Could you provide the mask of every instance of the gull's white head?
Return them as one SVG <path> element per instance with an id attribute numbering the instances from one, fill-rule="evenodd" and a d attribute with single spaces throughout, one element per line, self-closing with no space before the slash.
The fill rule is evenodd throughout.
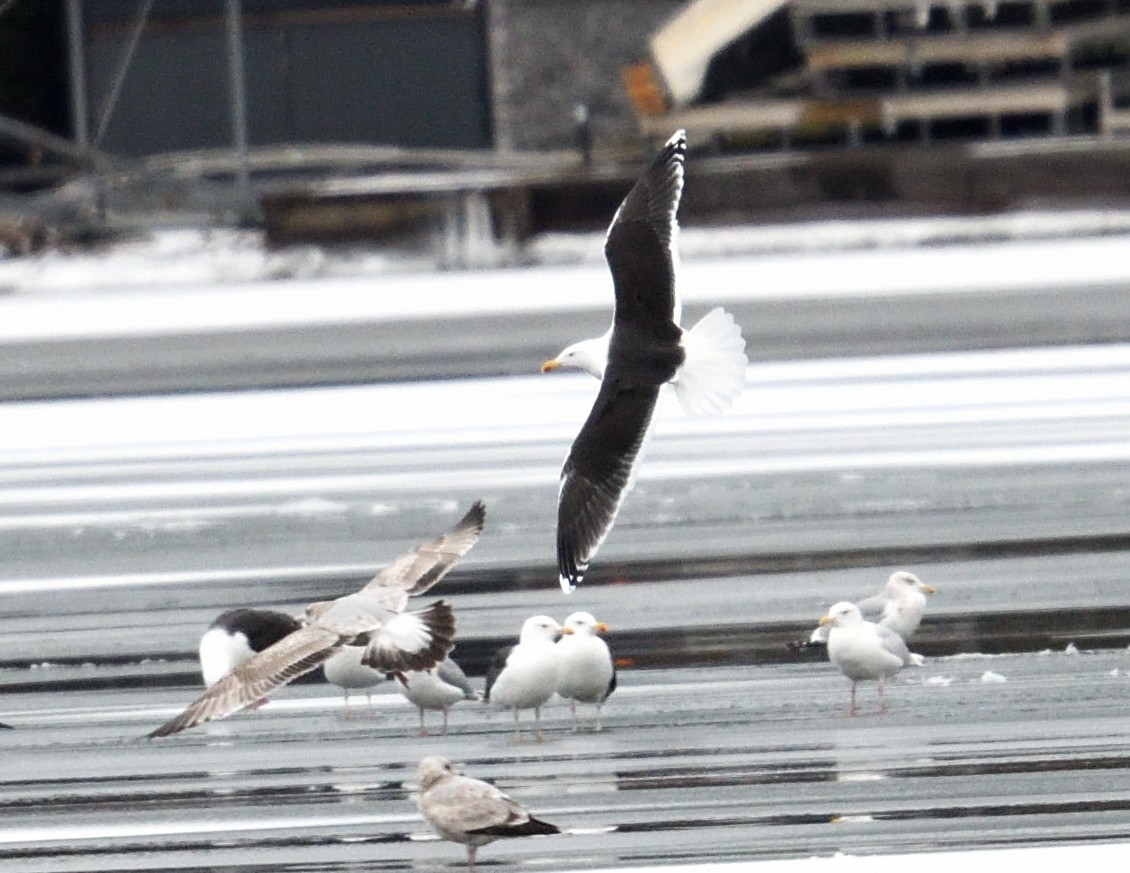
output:
<path id="1" fill-rule="evenodd" d="M 564 627 L 567 631 L 579 636 L 595 636 L 601 633 L 607 632 L 608 628 L 604 622 L 597 621 L 594 616 L 586 612 L 578 612 L 572 614 L 565 620 Z"/>
<path id="2" fill-rule="evenodd" d="M 602 336 L 574 343 L 563 350 L 554 358 L 543 363 L 541 369 L 543 373 L 559 369 L 580 369 L 602 380 L 607 361 L 610 336 L 610 332 Z"/>
<path id="3" fill-rule="evenodd" d="M 527 643 L 537 641 L 554 641 L 563 634 L 572 634 L 571 630 L 563 627 L 550 617 L 543 615 L 538 615 L 527 619 L 522 626 L 519 639 L 519 643 Z"/>
<path id="4" fill-rule="evenodd" d="M 914 574 L 906 571 L 897 571 L 890 576 L 886 584 L 887 592 L 891 595 L 897 597 L 908 592 L 917 592 L 924 595 L 935 593 L 935 588 L 923 582 Z"/>
<path id="5" fill-rule="evenodd" d="M 863 623 L 861 611 L 854 603 L 843 601 L 833 605 L 826 614 L 819 621 L 820 626 L 830 625 L 834 628 L 842 628 Z"/>

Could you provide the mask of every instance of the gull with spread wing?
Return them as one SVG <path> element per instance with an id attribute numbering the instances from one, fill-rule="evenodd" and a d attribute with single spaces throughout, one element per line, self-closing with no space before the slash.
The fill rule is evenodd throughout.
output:
<path id="1" fill-rule="evenodd" d="M 208 721 L 224 718 L 250 705 L 294 679 L 317 668 L 345 645 L 366 645 L 363 664 L 388 673 L 429 669 L 444 658 L 454 645 L 455 620 L 450 605 L 441 599 L 421 611 L 404 612 L 409 597 L 429 590 L 476 544 L 482 532 L 486 511 L 481 501 L 476 502 L 456 526 L 436 539 L 402 555 L 357 592 L 330 601 L 311 604 L 305 609 L 305 625 L 242 663 L 171 720 L 151 732 L 148 737 L 164 737 Z"/>
<path id="2" fill-rule="evenodd" d="M 688 329 L 680 327 L 681 305 L 676 286 L 678 211 L 683 185 L 687 138 L 681 129 L 671 137 L 640 176 L 615 213 L 606 237 L 605 254 L 613 279 L 615 306 L 612 325 L 604 335 L 575 343 L 542 365 L 542 372 L 570 368 L 582 369 L 602 380 L 592 409 L 573 443 L 561 472 L 558 501 L 557 554 L 560 586 L 567 592 L 574 590 L 610 530 L 633 480 L 633 468 L 644 444 L 662 387 L 670 382 L 684 411 L 693 416 L 716 414 L 728 408 L 744 387 L 747 363 L 745 343 L 732 315 L 717 307 Z"/>

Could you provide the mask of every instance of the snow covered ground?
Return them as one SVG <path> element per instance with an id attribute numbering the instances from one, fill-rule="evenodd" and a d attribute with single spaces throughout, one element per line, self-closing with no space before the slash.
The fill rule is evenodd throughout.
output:
<path id="1" fill-rule="evenodd" d="M 362 249 L 336 250 L 313 246 L 269 250 L 255 231 L 185 229 L 156 231 L 152 237 L 100 250 L 50 252 L 0 261 L 0 343 L 59 337 L 121 336 L 246 329 L 298 324 L 340 324 L 510 312 L 575 311 L 610 307 L 610 282 L 602 257 L 602 235 L 546 236 L 531 245 L 534 266 L 475 271 L 435 271 L 419 261 Z M 1059 213 L 1027 213 L 976 219 L 951 218 L 685 230 L 679 238 L 683 261 L 681 292 L 685 303 L 713 304 L 752 299 L 798 299 L 822 296 L 881 295 L 1130 283 L 1130 212 L 1088 211 Z"/>
<path id="2" fill-rule="evenodd" d="M 610 306 L 609 280 L 601 258 L 601 234 L 545 237 L 532 244 L 529 255 L 542 267 L 446 274 L 429 269 L 426 261 L 367 250 L 337 251 L 312 246 L 270 251 L 256 232 L 163 230 L 148 240 L 124 243 L 98 251 L 50 252 L 27 258 L 0 260 L 0 343 L 17 343 L 49 337 L 90 337 L 235 330 L 272 325 L 428 318 L 440 310 L 471 315 L 499 311 L 557 311 Z M 685 300 L 703 303 L 761 296 L 801 298 L 831 294 L 901 294 L 972 289 L 1130 283 L 1130 212 L 1091 211 L 1063 213 L 1025 213 L 990 218 L 833 222 L 754 228 L 688 229 L 682 236 Z M 184 420 L 150 413 L 159 400 L 86 401 L 5 408 L 4 450 L 9 459 L 24 453 L 49 453 L 77 433 L 87 452 L 115 451 L 125 435 L 155 441 L 159 451 L 179 439 L 197 445 L 207 427 L 244 429 L 243 440 L 266 440 L 285 424 L 295 439 L 354 428 L 371 436 L 374 425 L 350 418 L 351 407 L 288 419 L 265 405 L 287 399 L 282 393 L 254 399 L 217 396 L 199 402 L 241 404 L 221 417 L 189 416 L 196 430 L 186 437 Z M 878 855 L 841 855 L 729 864 L 639 867 L 673 873 L 899 873 L 911 863 L 922 873 L 960 868 L 967 873 L 1032 866 L 1114 867 L 1130 848 L 1124 842 Z M 1126 357 L 1124 346 L 1096 351 L 1050 353 L 1075 357 L 1089 368 L 1097 355 Z M 875 827 L 861 815 L 828 826 L 845 829 Z M 93 418 L 75 428 L 75 410 L 112 418 L 116 428 Z M 1093 384 L 1118 401 L 1112 378 Z M 334 389 L 321 394 L 327 403 L 355 391 Z M 825 365 L 844 377 L 845 363 L 803 365 L 814 371 Z M 982 366 L 991 356 L 966 356 L 957 363 Z M 734 285 L 735 266 L 757 283 Z M 747 415 L 766 391 L 743 398 Z M 545 407 L 520 405 L 524 414 L 537 419 Z M 48 486 L 52 499 L 65 496 L 57 481 Z M 946 403 L 947 395 L 928 394 L 929 403 Z M 571 382 L 584 392 L 592 388 L 579 377 Z M 739 421 L 736 416 L 711 425 L 721 428 Z M 668 425 L 674 431 L 692 426 L 677 420 Z M 393 385 L 378 390 L 388 393 L 410 389 Z M 1002 380 L 1008 398 L 1017 392 Z M 136 422 L 121 416 L 136 409 Z M 826 413 L 828 402 L 810 404 Z M 270 434 L 253 430 L 270 424 Z"/>
<path id="3" fill-rule="evenodd" d="M 49 250 L 26 257 L 0 258 L 0 293 L 64 292 L 142 290 L 235 285 L 296 279 L 327 279 L 432 272 L 433 262 L 424 252 L 413 255 L 376 246 L 329 248 L 310 244 L 268 249 L 260 231 L 226 229 L 162 228 L 147 237 L 89 249 Z M 1031 211 L 979 217 L 941 217 L 910 219 L 819 221 L 772 225 L 684 229 L 680 237 L 681 256 L 688 261 L 744 255 L 760 256 L 907 249 L 963 243 L 1057 240 L 1130 234 L 1130 210 L 1096 209 L 1051 212 Z M 523 254 L 531 265 L 602 265 L 603 233 L 589 234 L 545 234 L 529 243 Z"/>
<path id="4" fill-rule="evenodd" d="M 1115 868 L 1123 863 L 1130 848 L 1124 842 L 1098 845 L 1046 846 L 912 854 L 866 855 L 839 854 L 832 856 L 724 864 L 696 864 L 659 867 L 663 873 L 904 873 L 908 866 L 914 866 L 917 873 L 948 873 L 959 869 L 965 873 L 996 873 L 1001 870 L 1035 869 L 1040 870 L 1065 869 L 1079 866 L 1089 869 Z M 612 873 L 607 871 L 596 870 L 589 873 Z"/>

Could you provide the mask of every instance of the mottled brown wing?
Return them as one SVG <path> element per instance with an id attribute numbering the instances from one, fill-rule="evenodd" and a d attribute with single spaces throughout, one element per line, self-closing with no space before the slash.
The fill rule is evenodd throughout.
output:
<path id="1" fill-rule="evenodd" d="M 223 718 L 261 699 L 276 689 L 319 666 L 333 654 L 341 640 L 337 634 L 316 625 L 302 628 L 240 664 L 230 673 L 212 686 L 181 713 L 147 735 L 151 738 L 167 736 L 206 722 Z"/>
<path id="2" fill-rule="evenodd" d="M 420 798 L 420 810 L 429 821 L 450 832 L 466 834 L 484 834 L 503 837 L 558 832 L 556 827 L 539 821 L 531 830 L 531 823 L 535 821 L 524 808 L 490 784 L 482 781 L 454 775 L 427 792 Z"/>
<path id="3" fill-rule="evenodd" d="M 477 542 L 482 532 L 485 520 L 485 507 L 482 501 L 476 501 L 462 519 L 449 531 L 410 552 L 402 554 L 363 588 L 361 593 L 367 593 L 375 589 L 395 589 L 405 591 L 407 595 L 416 595 L 425 592 L 439 581 Z"/>

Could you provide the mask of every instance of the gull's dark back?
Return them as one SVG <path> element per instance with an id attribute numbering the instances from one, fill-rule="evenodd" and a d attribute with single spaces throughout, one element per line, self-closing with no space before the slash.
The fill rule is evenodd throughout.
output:
<path id="1" fill-rule="evenodd" d="M 488 668 L 485 680 L 484 700 L 489 702 L 492 689 L 499 676 L 506 667 L 507 661 L 516 646 L 509 646 L 496 651 Z"/>
<path id="2" fill-rule="evenodd" d="M 287 614 L 272 610 L 239 607 L 224 611 L 209 625 L 208 630 L 222 628 L 226 630 L 242 632 L 247 638 L 249 647 L 256 652 L 262 651 L 279 640 L 301 627 L 301 623 Z"/>

